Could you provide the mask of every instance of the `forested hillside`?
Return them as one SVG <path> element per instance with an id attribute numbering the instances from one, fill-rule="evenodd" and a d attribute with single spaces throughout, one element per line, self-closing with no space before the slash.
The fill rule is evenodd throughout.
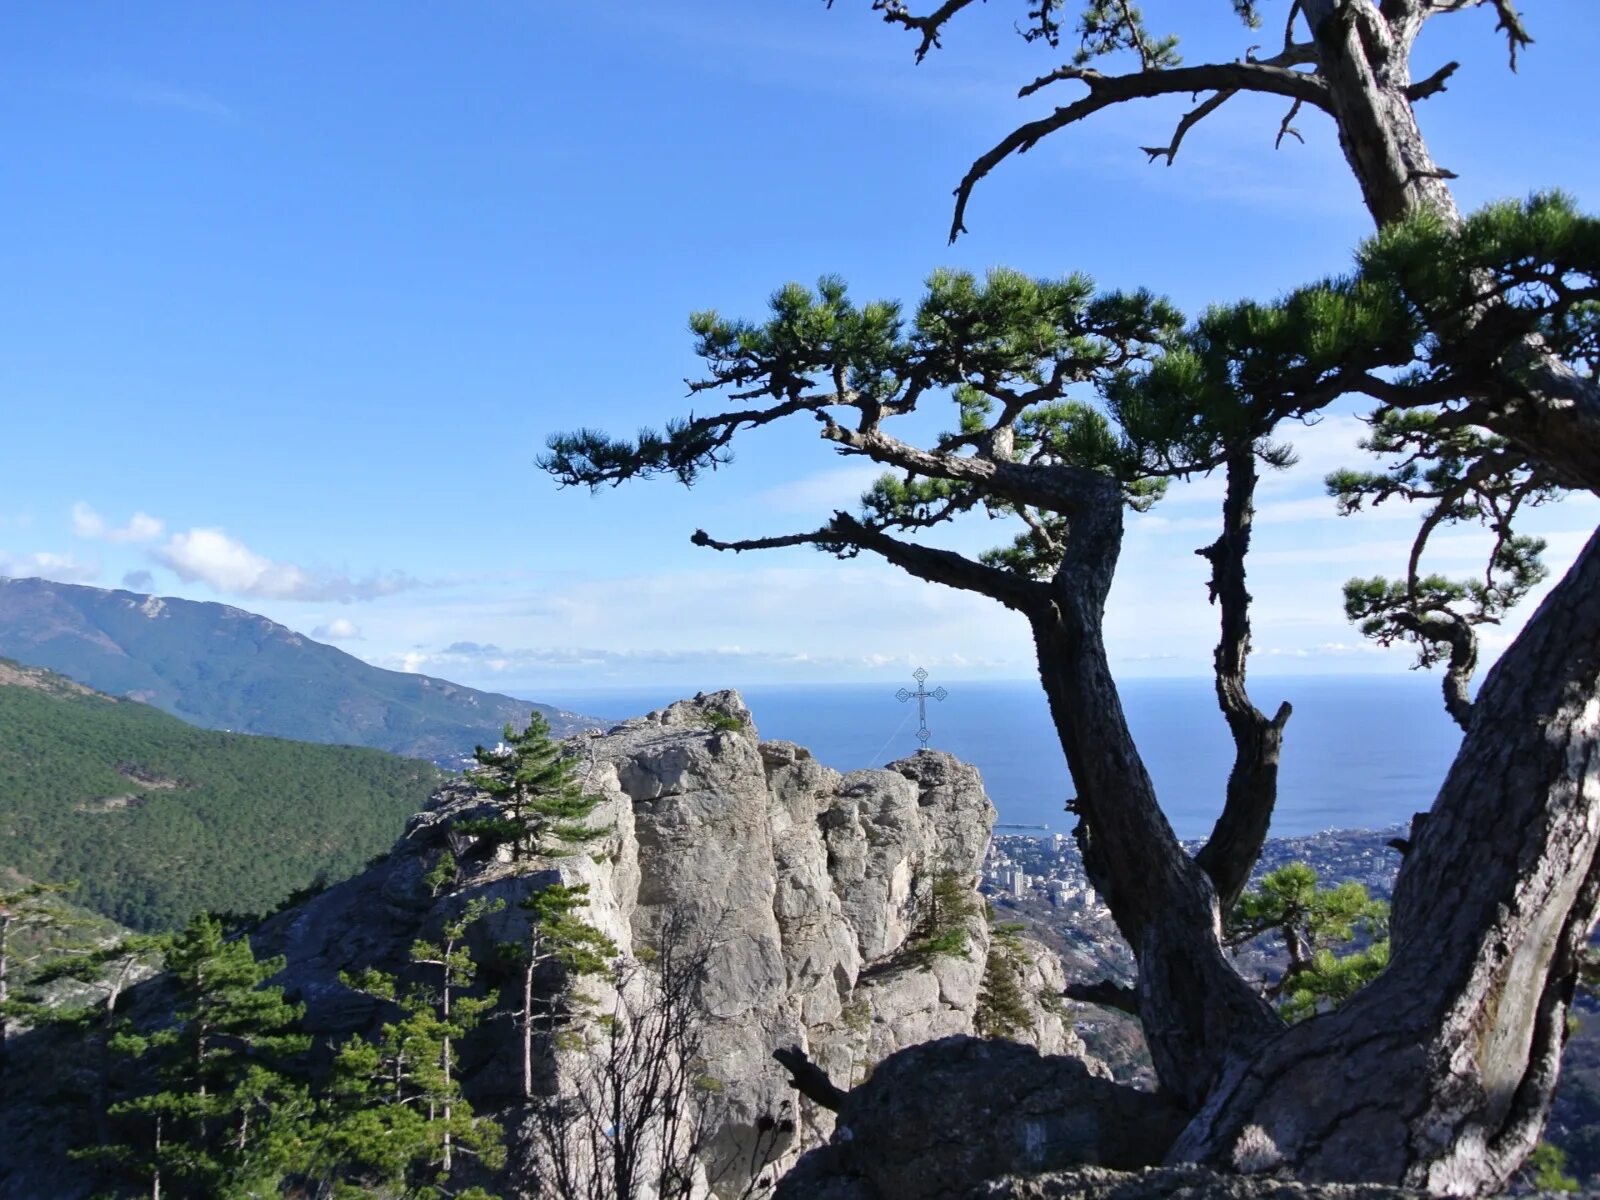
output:
<path id="1" fill-rule="evenodd" d="M 428 676 L 381 669 L 261 616 L 231 606 L 29 579 L 0 579 L 0 655 L 58 671 L 103 692 L 140 700 L 200 726 L 319 742 L 367 746 L 413 757 L 453 761 L 469 754 L 478 742 L 494 743 L 506 723 L 525 726 L 531 710 L 541 711 L 559 736 L 595 722 L 557 708 L 477 690 Z"/>
<path id="2" fill-rule="evenodd" d="M 422 807 L 441 775 L 430 765 L 369 749 L 322 745 L 198 729 L 142 703 L 107 697 L 50 672 L 0 660 L 0 865 L 41 880 L 79 882 L 76 900 L 135 929 L 172 928 L 204 910 L 264 910 L 321 876 L 338 880 L 392 844 L 407 816 Z"/>

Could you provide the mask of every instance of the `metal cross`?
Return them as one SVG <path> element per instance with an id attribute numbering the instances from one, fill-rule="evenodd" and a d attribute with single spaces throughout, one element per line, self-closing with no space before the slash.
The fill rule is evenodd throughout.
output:
<path id="1" fill-rule="evenodd" d="M 916 736 L 925 749 L 931 735 L 926 723 L 926 701 L 929 697 L 942 702 L 949 693 L 941 686 L 930 692 L 923 687 L 928 677 L 928 673 L 920 667 L 912 674 L 918 685 L 918 690 L 913 692 L 903 688 L 896 693 L 896 698 L 903 703 L 915 697 L 918 703 L 919 729 Z"/>

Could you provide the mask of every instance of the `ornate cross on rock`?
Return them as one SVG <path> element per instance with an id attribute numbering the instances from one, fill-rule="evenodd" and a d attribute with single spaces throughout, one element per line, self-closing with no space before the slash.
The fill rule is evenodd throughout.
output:
<path id="1" fill-rule="evenodd" d="M 918 690 L 913 692 L 903 688 L 896 693 L 896 698 L 903 703 L 915 697 L 918 703 L 919 729 L 916 736 L 925 749 L 931 735 L 926 724 L 926 701 L 929 697 L 942 702 L 949 693 L 941 686 L 930 692 L 923 687 L 928 677 L 928 673 L 920 667 L 912 674 L 918 685 Z"/>

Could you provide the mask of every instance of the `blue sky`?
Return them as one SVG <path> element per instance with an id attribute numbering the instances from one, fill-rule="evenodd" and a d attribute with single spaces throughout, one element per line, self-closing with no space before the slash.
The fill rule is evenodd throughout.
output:
<path id="1" fill-rule="evenodd" d="M 766 431 L 693 492 L 663 481 L 593 496 L 557 489 L 531 463 L 549 433 L 588 424 L 626 433 L 686 409 L 681 380 L 695 371 L 685 317 L 699 307 L 755 317 L 782 282 L 838 272 L 858 297 L 915 297 L 932 267 L 1011 265 L 1045 276 L 1086 269 L 1105 286 L 1153 286 L 1184 306 L 1275 293 L 1345 265 L 1367 222 L 1325 119 L 1301 121 L 1308 145 L 1271 150 L 1279 106 L 1240 100 L 1193 131 L 1174 167 L 1147 166 L 1137 145 L 1165 142 L 1180 104 L 1114 110 L 1002 167 L 977 192 L 962 241 L 946 246 L 951 190 L 972 158 L 1055 97 L 1017 102 L 1014 89 L 1064 55 L 1020 42 L 1005 0 L 973 12 L 923 65 L 912 65 L 913 39 L 874 20 L 865 0 L 698 0 L 597 6 L 484 0 L 466 4 L 9 5 L 0 58 L 0 410 L 0 571 L 227 601 L 327 639 L 371 661 L 531 695 L 635 683 L 699 686 L 898 677 L 920 662 L 948 677 L 1027 677 L 1033 658 L 1022 624 L 986 601 L 803 550 L 731 558 L 689 546 L 694 527 L 729 537 L 803 529 L 854 498 L 873 472 L 836 458 L 804 427 Z M 1557 0 L 1529 14 L 1536 43 L 1512 75 L 1487 11 L 1437 20 L 1424 36 L 1417 75 L 1452 57 L 1465 64 L 1447 93 L 1423 105 L 1424 127 L 1464 206 L 1559 185 L 1595 208 L 1600 181 L 1589 67 L 1598 21 L 1591 0 Z M 1339 584 L 1350 574 L 1400 569 L 1415 514 L 1339 521 L 1319 493 L 1324 471 L 1353 461 L 1361 424 L 1348 409 L 1295 436 L 1303 463 L 1267 483 L 1252 575 L 1260 672 L 1401 671 L 1409 657 L 1364 646 L 1339 612 Z M 1204 674 L 1215 630 L 1194 548 L 1211 539 L 1221 482 L 1200 480 L 1133 523 L 1107 626 L 1114 659 L 1128 674 Z M 1253 40 L 1219 0 L 1146 3 L 1152 25 L 1183 32 L 1189 60 L 1242 55 Z M 1568 563 L 1600 511 L 1588 498 L 1536 514 L 1557 569 Z M 1437 568 L 1470 568 L 1483 542 L 1466 533 L 1442 541 Z M 976 550 L 998 531 L 965 526 L 949 544 Z"/>

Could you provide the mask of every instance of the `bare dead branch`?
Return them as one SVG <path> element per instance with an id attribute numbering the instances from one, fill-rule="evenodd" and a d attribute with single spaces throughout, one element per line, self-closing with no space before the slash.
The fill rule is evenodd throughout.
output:
<path id="1" fill-rule="evenodd" d="M 1069 105 L 1057 108 L 1051 115 L 1022 125 L 975 161 L 958 186 L 950 234 L 952 243 L 965 231 L 964 214 L 972 192 L 977 183 L 1010 155 L 1025 153 L 1045 137 L 1118 103 L 1167 95 L 1249 91 L 1298 99 L 1330 112 L 1328 86 L 1317 74 L 1262 62 L 1237 62 L 1145 71 L 1109 76 L 1088 68 L 1064 67 L 1022 88 L 1019 95 L 1026 96 L 1048 84 L 1067 80 L 1081 82 L 1089 89 L 1088 95 Z"/>
<path id="2" fill-rule="evenodd" d="M 921 63 L 930 49 L 939 48 L 942 28 L 953 16 L 973 2 L 973 0 L 947 0 L 933 13 L 920 17 L 911 13 L 902 0 L 874 0 L 873 9 L 882 12 L 884 22 L 921 34 L 922 39 L 915 55 L 915 62 Z M 827 7 L 831 8 L 834 0 L 827 0 Z"/>
<path id="3" fill-rule="evenodd" d="M 1183 138 L 1192 127 L 1218 108 L 1237 93 L 1233 91 L 1215 93 L 1180 119 L 1169 145 L 1165 147 L 1140 147 L 1148 156 L 1151 163 L 1164 156 L 1167 160 L 1166 165 L 1171 166 Z"/>
<path id="4" fill-rule="evenodd" d="M 1514 73 L 1517 69 L 1517 57 L 1519 49 L 1531 45 L 1534 41 L 1527 32 L 1513 3 L 1509 0 L 1491 0 L 1498 16 L 1496 30 L 1505 32 L 1507 37 L 1510 67 Z"/>
<path id="5" fill-rule="evenodd" d="M 1446 82 L 1461 67 L 1458 61 L 1450 61 L 1426 78 L 1411 85 L 1407 90 L 1406 95 L 1413 102 L 1423 100 L 1446 90 Z"/>
<path id="6" fill-rule="evenodd" d="M 1283 52 L 1287 54 L 1295 45 L 1293 36 L 1295 20 L 1302 14 L 1302 5 L 1301 0 L 1293 0 L 1289 8 L 1285 23 L 1283 45 Z"/>
<path id="7" fill-rule="evenodd" d="M 1306 141 L 1298 129 L 1292 127 L 1292 122 L 1301 109 L 1304 102 L 1296 98 L 1281 122 L 1279 130 L 1274 142 L 1274 149 L 1279 149 L 1285 136 L 1292 136 L 1303 145 Z"/>
<path id="8" fill-rule="evenodd" d="M 722 551 L 745 551 L 811 545 L 847 555 L 867 549 L 918 578 L 985 595 L 1024 613 L 1044 602 L 1048 594 L 1042 585 L 1019 574 L 980 563 L 952 551 L 914 544 L 894 537 L 841 511 L 819 530 L 789 535 L 730 541 L 716 540 L 700 529 L 690 539 L 694 545 Z"/>
<path id="9" fill-rule="evenodd" d="M 711 538 L 704 530 L 696 530 L 691 536 L 691 543 L 697 546 L 738 553 L 743 551 L 782 548 L 810 545 L 826 547 L 835 544 L 835 539 L 829 536 L 829 529 L 825 528 L 810 532 L 726 542 Z"/>
<path id="10" fill-rule="evenodd" d="M 1428 0 L 1428 17 L 1450 14 L 1481 7 L 1486 3 L 1492 6 L 1497 15 L 1496 31 L 1506 33 L 1510 68 L 1514 73 L 1517 69 L 1517 59 L 1519 50 L 1532 45 L 1534 40 L 1523 23 L 1514 0 Z"/>

